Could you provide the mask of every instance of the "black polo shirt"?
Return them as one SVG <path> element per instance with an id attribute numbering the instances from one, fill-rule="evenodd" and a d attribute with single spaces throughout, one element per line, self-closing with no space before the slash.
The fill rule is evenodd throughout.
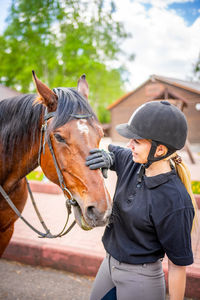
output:
<path id="1" fill-rule="evenodd" d="M 113 203 L 113 208 L 109 223 L 105 230 L 102 240 L 106 251 L 118 261 L 131 264 L 138 264 L 154 262 L 160 258 L 164 257 L 165 253 L 172 262 L 177 265 L 188 265 L 193 263 L 193 256 L 191 246 L 191 236 L 190 236 L 194 215 L 194 211 L 190 196 L 174 169 L 170 172 L 151 177 L 144 176 L 140 187 L 137 186 L 138 171 L 141 165 L 133 162 L 131 150 L 123 148 L 117 146 L 109 145 L 109 151 L 113 152 L 115 156 L 115 163 L 111 170 L 116 171 L 118 178 Z"/>

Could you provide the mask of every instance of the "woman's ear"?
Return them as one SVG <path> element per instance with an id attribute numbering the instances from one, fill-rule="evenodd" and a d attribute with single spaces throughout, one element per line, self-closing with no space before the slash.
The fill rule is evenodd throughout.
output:
<path id="1" fill-rule="evenodd" d="M 155 157 L 161 157 L 165 155 L 165 153 L 166 155 L 168 150 L 167 147 L 161 144 L 159 145 L 158 145 L 155 153 Z"/>

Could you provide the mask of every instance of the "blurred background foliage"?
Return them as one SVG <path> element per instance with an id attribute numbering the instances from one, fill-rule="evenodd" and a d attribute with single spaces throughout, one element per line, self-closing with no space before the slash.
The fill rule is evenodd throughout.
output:
<path id="1" fill-rule="evenodd" d="M 198 81 L 200 80 L 200 52 L 197 60 L 193 67 L 193 69 L 194 79 Z"/>
<path id="2" fill-rule="evenodd" d="M 114 1 L 94 0 L 13 0 L 9 11 L 9 15 L 7 19 L 7 26 L 4 32 L 0 37 L 0 59 L 1 63 L 0 74 L 0 83 L 24 93 L 36 92 L 32 80 L 31 71 L 34 70 L 39 78 L 51 88 L 60 86 L 71 87 L 76 87 L 78 78 L 85 72 L 90 89 L 90 102 L 102 123 L 109 122 L 109 114 L 106 108 L 109 104 L 120 97 L 125 91 L 125 83 L 128 79 L 128 73 L 125 65 L 120 65 L 118 61 L 119 55 L 124 55 L 127 59 L 134 59 L 134 53 L 128 58 L 121 48 L 122 42 L 130 36 L 125 30 L 122 23 L 117 22 L 113 16 L 116 9 Z"/>

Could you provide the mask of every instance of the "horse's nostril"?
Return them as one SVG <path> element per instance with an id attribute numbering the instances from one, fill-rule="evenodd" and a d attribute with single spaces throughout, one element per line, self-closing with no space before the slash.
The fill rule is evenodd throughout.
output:
<path id="1" fill-rule="evenodd" d="M 92 227 L 99 226 L 104 226 L 106 223 L 110 215 L 109 211 L 103 212 L 99 211 L 98 208 L 92 205 L 91 205 L 87 207 L 86 206 L 85 212 L 86 222 L 92 226 Z"/>
<path id="2" fill-rule="evenodd" d="M 96 219 L 97 217 L 97 213 L 98 213 L 97 209 L 93 206 L 89 206 L 88 208 L 87 206 L 87 217 L 92 220 Z"/>

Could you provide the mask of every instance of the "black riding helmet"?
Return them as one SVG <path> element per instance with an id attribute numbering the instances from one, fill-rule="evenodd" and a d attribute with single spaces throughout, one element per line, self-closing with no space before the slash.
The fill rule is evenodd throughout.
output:
<path id="1" fill-rule="evenodd" d="M 176 106 L 172 105 L 167 101 L 152 101 L 144 104 L 139 107 L 135 111 L 132 115 L 128 123 L 118 125 L 116 128 L 117 132 L 124 137 L 131 139 L 152 139 L 152 145 L 148 157 L 148 162 L 144 165 L 145 169 L 149 167 L 152 162 L 160 160 L 169 156 L 177 150 L 181 149 L 184 145 L 186 140 L 187 134 L 187 122 L 185 117 L 183 113 Z M 169 149 L 166 155 L 160 158 L 155 158 L 154 156 L 156 149 L 159 144 L 165 145 Z"/>

